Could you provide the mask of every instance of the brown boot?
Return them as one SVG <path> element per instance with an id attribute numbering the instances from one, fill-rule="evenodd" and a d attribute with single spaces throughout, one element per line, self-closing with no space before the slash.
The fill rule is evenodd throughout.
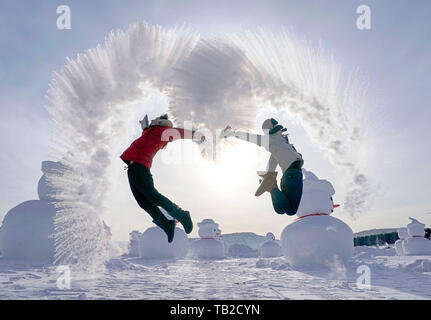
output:
<path id="1" fill-rule="evenodd" d="M 261 195 L 266 191 L 270 192 L 277 183 L 276 176 L 277 178 L 277 172 L 258 172 L 258 175 L 262 177 L 262 180 L 260 181 L 260 185 L 256 191 L 255 194 L 256 198 L 257 197 Z"/>

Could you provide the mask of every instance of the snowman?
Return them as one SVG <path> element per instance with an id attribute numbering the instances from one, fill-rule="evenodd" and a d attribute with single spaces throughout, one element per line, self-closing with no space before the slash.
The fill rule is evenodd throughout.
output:
<path id="1" fill-rule="evenodd" d="M 303 169 L 304 178 L 303 183 L 303 195 L 297 213 L 297 217 L 294 222 L 285 227 L 281 235 L 282 251 L 287 260 L 292 266 L 303 267 L 326 266 L 339 262 L 347 262 L 351 257 L 353 253 L 353 233 L 350 227 L 342 221 L 331 216 L 331 214 L 337 205 L 334 205 L 332 197 L 335 193 L 333 186 L 329 181 L 318 178 L 315 174 L 310 171 Z"/>
<path id="2" fill-rule="evenodd" d="M 410 217 L 411 222 L 407 225 L 407 229 L 409 237 L 404 240 L 402 244 L 403 251 L 404 255 L 431 255 L 431 241 L 424 237 L 425 233 L 424 229 L 426 225 L 422 223 L 415 219 Z"/>
<path id="3" fill-rule="evenodd" d="M 221 231 L 218 224 L 211 219 L 205 219 L 197 224 L 199 228 L 198 233 L 201 238 L 192 243 L 192 255 L 200 259 L 220 259 L 224 258 L 224 244 L 222 240 Z"/>
<path id="4" fill-rule="evenodd" d="M 54 260 L 54 240 L 52 237 L 54 230 L 54 220 L 57 210 L 55 204 L 58 202 L 56 198 L 58 191 L 49 182 L 50 178 L 63 175 L 68 168 L 59 162 L 47 161 L 43 161 L 41 165 L 41 170 L 43 174 L 38 183 L 37 189 L 39 200 L 32 200 L 23 202 L 10 210 L 4 217 L 1 229 L 0 238 L 0 249 L 4 259 L 16 260 L 20 260 L 32 262 L 52 263 Z M 109 229 L 104 223 L 102 232 L 109 236 Z"/>
<path id="5" fill-rule="evenodd" d="M 170 244 L 167 241 L 165 232 L 159 226 L 154 226 L 147 229 L 141 234 L 135 231 L 130 234 L 134 234 L 134 240 L 137 240 L 138 244 L 134 246 L 139 248 L 139 257 L 146 259 L 180 259 L 185 258 L 189 250 L 189 240 L 187 235 L 182 229 L 175 227 L 175 235 L 173 240 Z M 169 219 L 172 219 L 164 209 L 160 208 L 161 212 Z M 132 252 L 132 235 L 130 245 Z"/>
<path id="6" fill-rule="evenodd" d="M 56 214 L 55 202 L 56 202 L 55 196 L 56 190 L 53 189 L 48 182 L 48 175 L 62 174 L 64 167 L 59 162 L 47 161 L 42 161 L 41 169 L 43 174 L 38 183 L 38 192 L 39 200 L 31 200 L 23 202 L 10 210 L 4 217 L 1 229 L 0 238 L 1 251 L 4 259 L 20 260 L 50 263 L 54 261 L 54 240 L 50 237 L 54 231 L 54 218 Z"/>
<path id="7" fill-rule="evenodd" d="M 408 233 L 407 228 L 400 228 L 397 230 L 399 239 L 396 241 L 394 245 L 397 255 L 404 255 L 403 247 L 403 243 L 406 238 L 408 237 Z"/>
<path id="8" fill-rule="evenodd" d="M 279 244 L 275 241 L 275 237 L 273 233 L 270 232 L 266 234 L 266 242 L 263 243 L 260 249 L 260 254 L 262 258 L 266 258 L 277 257 L 281 256 L 281 248 Z"/>
<path id="9" fill-rule="evenodd" d="M 142 235 L 143 234 L 136 230 L 133 230 L 129 235 L 130 242 L 129 245 L 129 254 L 132 256 L 140 256 L 140 239 Z"/>

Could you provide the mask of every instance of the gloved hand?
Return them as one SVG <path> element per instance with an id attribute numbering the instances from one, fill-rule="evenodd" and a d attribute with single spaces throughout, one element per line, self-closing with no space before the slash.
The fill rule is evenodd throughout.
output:
<path id="1" fill-rule="evenodd" d="M 197 137 L 193 137 L 193 141 L 198 144 L 202 144 L 202 143 L 206 142 L 206 137 L 204 135 L 200 134 L 199 133 Z"/>
<path id="2" fill-rule="evenodd" d="M 148 115 L 144 115 L 146 116 L 141 120 L 139 122 L 141 126 L 142 130 L 144 130 L 149 127 L 149 124 Z"/>
<path id="3" fill-rule="evenodd" d="M 221 133 L 220 136 L 220 138 L 226 138 L 236 136 L 236 132 L 233 130 L 232 130 L 231 126 L 228 125 Z"/>

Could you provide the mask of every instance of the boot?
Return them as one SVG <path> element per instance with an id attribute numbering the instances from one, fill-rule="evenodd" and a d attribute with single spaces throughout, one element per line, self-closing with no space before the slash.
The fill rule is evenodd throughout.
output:
<path id="1" fill-rule="evenodd" d="M 174 207 L 168 214 L 172 216 L 173 218 L 177 220 L 183 225 L 184 229 L 187 234 L 191 233 L 193 229 L 193 224 L 190 215 L 189 211 L 182 210 L 179 206 L 175 205 L 174 206 Z"/>
<path id="2" fill-rule="evenodd" d="M 266 191 L 270 192 L 274 187 L 277 183 L 276 176 L 277 178 L 277 172 L 258 172 L 258 175 L 262 177 L 261 181 L 260 179 L 260 184 L 258 188 L 255 193 L 256 198 L 257 197 L 261 195 Z"/>
<path id="3" fill-rule="evenodd" d="M 154 223 L 162 229 L 166 234 L 168 238 L 168 243 L 170 243 L 173 241 L 175 230 L 176 224 L 175 220 L 163 219 L 165 220 L 159 219 L 161 220 L 155 219 L 154 218 L 153 223 Z"/>

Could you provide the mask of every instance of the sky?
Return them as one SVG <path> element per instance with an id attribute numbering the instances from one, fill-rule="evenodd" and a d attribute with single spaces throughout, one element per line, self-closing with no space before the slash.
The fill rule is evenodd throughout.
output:
<path id="1" fill-rule="evenodd" d="M 78 54 L 96 46 L 113 30 L 122 29 L 140 20 L 167 27 L 185 24 L 206 37 L 260 27 L 276 30 L 286 27 L 292 30 L 296 36 L 329 50 L 347 73 L 357 69 L 369 85 L 367 104 L 362 111 L 368 116 L 368 149 L 364 162 L 368 173 L 379 187 L 374 204 L 370 209 L 354 219 L 340 208 L 335 215 L 349 224 L 354 231 L 376 228 L 405 226 L 409 222 L 408 217 L 413 216 L 427 224 L 431 224 L 430 186 L 431 172 L 429 168 L 430 150 L 429 121 L 431 117 L 430 99 L 431 47 L 429 40 L 431 26 L 429 1 L 382 0 L 378 1 L 309 0 L 299 1 L 131 1 L 22 1 L 3 0 L 0 5 L 0 145 L 3 151 L 0 155 L 0 218 L 20 202 L 37 198 L 37 182 L 41 175 L 41 161 L 50 159 L 51 122 L 45 108 L 45 97 L 53 72 L 60 70 L 68 57 L 75 58 Z M 167 166 L 157 155 L 152 169 L 157 188 L 184 208 L 189 209 L 195 222 L 210 217 L 216 219 L 224 233 L 244 231 L 252 231 L 261 234 L 271 231 L 277 235 L 293 218 L 273 213 L 268 193 L 257 199 L 252 195 L 257 186 L 256 170 L 261 170 L 268 156 L 265 152 L 247 144 L 240 144 L 227 154 L 218 166 L 199 160 L 193 164 L 176 164 Z M 151 221 L 136 205 L 127 186 L 127 180 L 119 162 L 118 182 L 110 192 L 110 212 L 101 214 L 119 238 L 125 239 L 130 231 L 151 226 Z M 331 181 L 341 199 L 343 172 L 331 164 L 317 145 L 311 141 L 299 123 L 284 113 L 268 110 L 256 120 L 256 124 L 266 117 L 277 116 L 289 129 L 293 143 L 307 156 L 307 165 L 321 177 Z M 57 7 L 63 4 L 71 7 L 72 30 L 57 30 Z M 357 6 L 366 4 L 371 8 L 371 30 L 360 30 L 356 28 Z M 164 107 L 163 97 L 154 97 L 149 101 L 135 107 L 140 116 L 143 110 L 155 117 Z M 125 146 L 132 141 L 124 141 Z"/>

